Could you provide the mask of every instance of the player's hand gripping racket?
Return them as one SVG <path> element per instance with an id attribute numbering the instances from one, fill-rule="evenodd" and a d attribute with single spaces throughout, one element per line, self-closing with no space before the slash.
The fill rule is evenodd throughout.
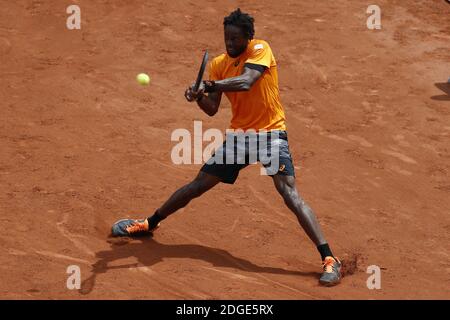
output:
<path id="1" fill-rule="evenodd" d="M 193 89 L 194 92 L 197 92 L 200 86 L 201 81 L 202 81 L 205 70 L 208 60 L 208 50 L 206 50 L 204 54 L 201 66 Z"/>

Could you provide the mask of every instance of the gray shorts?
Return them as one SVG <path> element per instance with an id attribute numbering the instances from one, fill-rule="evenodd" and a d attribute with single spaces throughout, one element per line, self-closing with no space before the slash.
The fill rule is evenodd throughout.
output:
<path id="1" fill-rule="evenodd" d="M 208 161 L 202 167 L 200 171 L 219 177 L 222 182 L 232 184 L 235 182 L 241 170 L 249 165 L 257 162 L 261 162 L 264 168 L 261 168 L 261 174 L 273 176 L 277 174 L 291 176 L 295 176 L 294 168 L 291 154 L 290 154 L 287 135 L 286 131 L 277 130 L 263 133 L 227 134 L 226 140 L 221 147 L 219 147 Z"/>

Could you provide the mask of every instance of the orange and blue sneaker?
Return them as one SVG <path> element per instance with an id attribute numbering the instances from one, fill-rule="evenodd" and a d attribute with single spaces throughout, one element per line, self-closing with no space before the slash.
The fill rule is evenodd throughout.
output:
<path id="1" fill-rule="evenodd" d="M 342 265 L 338 258 L 328 256 L 324 258 L 323 265 L 323 269 L 324 271 L 321 276 L 319 281 L 321 285 L 328 286 L 332 286 L 336 285 L 340 282 L 341 278 L 341 269 Z"/>
<path id="2" fill-rule="evenodd" d="M 112 227 L 112 236 L 119 237 L 117 236 L 128 237 L 136 237 L 149 235 L 159 227 L 160 223 L 153 229 L 149 229 L 149 224 L 147 219 L 138 220 L 134 219 L 123 219 L 115 222 Z"/>

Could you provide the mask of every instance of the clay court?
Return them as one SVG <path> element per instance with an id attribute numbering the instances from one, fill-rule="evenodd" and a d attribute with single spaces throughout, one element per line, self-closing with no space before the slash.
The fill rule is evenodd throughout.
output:
<path id="1" fill-rule="evenodd" d="M 155 1 L 134 0 L 94 1 L 21 0 L 5 2 L 0 8 L 0 222 L 0 297 L 7 299 L 450 299 L 450 90 L 450 4 L 445 1 L 376 1 L 381 10 L 381 31 L 366 28 L 368 1 Z M 227 129 L 232 112 L 225 98 L 216 117 L 209 117 L 184 99 L 184 89 L 194 81 L 204 49 L 214 57 L 224 52 L 222 18 L 238 7 L 255 17 L 256 38 L 268 41 L 277 59 L 282 103 L 286 112 L 290 146 L 294 160 L 299 191 L 316 213 L 335 254 L 345 261 L 346 274 L 340 285 L 329 289 L 319 286 L 320 256 L 276 191 L 269 177 L 259 175 L 259 164 L 243 170 L 234 186 L 221 184 L 166 220 L 154 236 L 135 240 L 108 238 L 111 224 L 119 218 L 149 216 L 174 190 L 193 179 L 202 165 L 173 165 L 171 133 L 180 127 L 192 131 L 194 120 L 203 121 L 203 128 Z M 66 29 L 66 7 L 72 3 L 81 7 L 81 30 Z M 381 290 L 369 290 L 366 285 L 368 265 L 381 267 Z M 67 290 L 67 266 L 81 267 L 81 290 Z M 150 86 L 139 86 L 134 77 L 143 71 L 151 76 Z"/>

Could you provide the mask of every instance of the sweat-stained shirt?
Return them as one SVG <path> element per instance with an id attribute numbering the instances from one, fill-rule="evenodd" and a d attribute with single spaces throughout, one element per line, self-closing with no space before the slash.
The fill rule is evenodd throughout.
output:
<path id="1" fill-rule="evenodd" d="M 260 65 L 266 67 L 262 75 L 253 85 L 249 91 L 235 92 L 224 92 L 232 106 L 232 117 L 230 127 L 232 129 L 241 129 L 245 130 L 252 129 L 259 130 L 263 129 L 268 130 L 286 130 L 285 117 L 284 110 L 280 101 L 278 82 L 277 64 L 271 49 L 266 41 L 253 39 L 250 42 L 245 52 L 236 58 L 232 58 L 226 53 L 216 57 L 212 61 L 210 65 L 210 80 L 220 80 L 241 75 L 245 64 L 248 63 Z"/>

